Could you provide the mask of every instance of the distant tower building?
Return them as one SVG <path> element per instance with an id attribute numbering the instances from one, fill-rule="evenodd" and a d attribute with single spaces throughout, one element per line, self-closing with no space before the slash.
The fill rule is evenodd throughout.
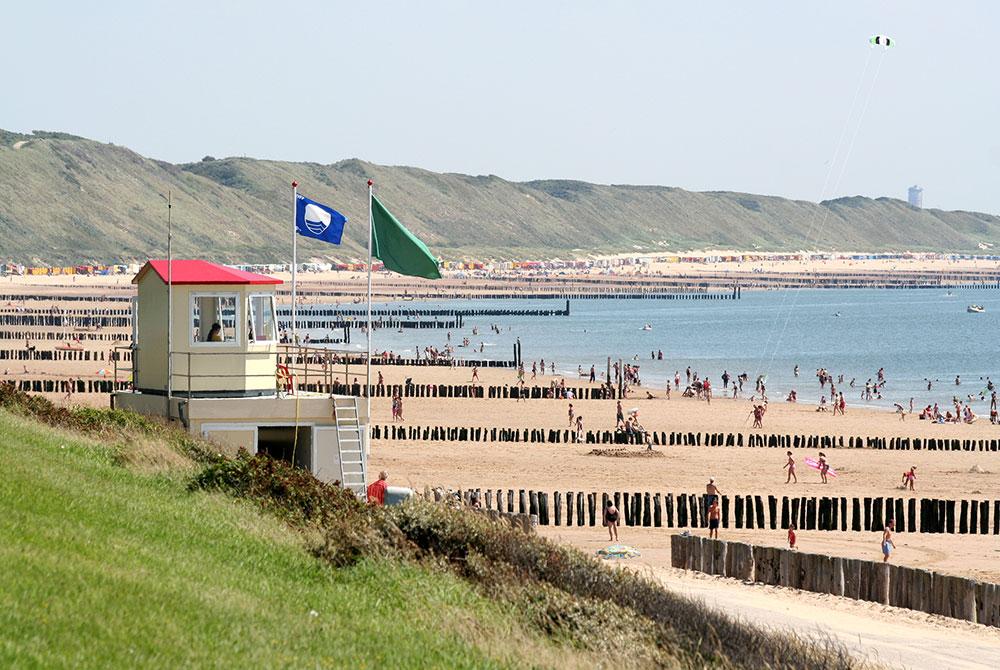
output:
<path id="1" fill-rule="evenodd" d="M 908 203 L 912 206 L 918 208 L 922 208 L 922 199 L 923 189 L 915 184 L 908 189 Z"/>

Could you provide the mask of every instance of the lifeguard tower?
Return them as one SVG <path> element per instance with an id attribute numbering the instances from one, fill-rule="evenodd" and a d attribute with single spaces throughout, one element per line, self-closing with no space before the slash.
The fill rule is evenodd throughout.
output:
<path id="1" fill-rule="evenodd" d="M 312 362 L 314 386 L 333 387 L 321 382 L 331 374 L 324 350 L 280 343 L 275 301 L 279 279 L 198 260 L 150 260 L 133 277 L 138 290 L 132 309 L 132 390 L 114 392 L 111 405 L 180 422 L 188 432 L 209 438 L 230 454 L 242 447 L 251 453 L 266 453 L 311 471 L 319 480 L 337 481 L 361 494 L 366 485 L 367 417 L 358 398 L 303 390 L 302 373 L 307 381 Z"/>

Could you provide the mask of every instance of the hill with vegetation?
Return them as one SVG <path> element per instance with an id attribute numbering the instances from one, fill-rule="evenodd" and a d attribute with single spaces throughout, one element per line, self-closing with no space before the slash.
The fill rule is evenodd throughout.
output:
<path id="1" fill-rule="evenodd" d="M 0 560 L 0 666 L 19 667 L 297 667 L 624 667 L 866 668 L 833 642 L 815 643 L 741 624 L 630 571 L 612 569 L 583 554 L 459 508 L 421 501 L 391 508 L 365 506 L 342 489 L 318 482 L 310 474 L 264 456 L 225 458 L 213 453 L 213 445 L 126 411 L 61 408 L 0 383 L 0 470 Z"/>
<path id="2" fill-rule="evenodd" d="M 564 180 L 513 182 L 496 177 L 436 173 L 418 168 L 376 165 L 352 158 L 327 165 L 241 158 L 205 158 L 200 162 L 176 165 L 142 156 L 126 148 L 60 133 L 19 134 L 0 130 L 0 259 L 26 263 L 69 263 L 130 261 L 165 255 L 165 204 L 160 194 L 172 193 L 176 254 L 229 262 L 288 262 L 290 254 L 291 182 L 297 179 L 304 194 L 337 208 L 350 218 L 341 248 L 302 238 L 299 258 L 350 260 L 364 257 L 367 210 L 366 179 L 374 178 L 380 199 L 442 258 L 510 259 L 572 257 L 621 252 L 676 252 L 706 248 L 754 250 L 977 251 L 980 243 L 1000 244 L 1000 217 L 982 213 L 913 208 L 898 199 L 853 197 L 815 203 L 733 192 L 694 192 L 662 186 L 606 185 Z"/>

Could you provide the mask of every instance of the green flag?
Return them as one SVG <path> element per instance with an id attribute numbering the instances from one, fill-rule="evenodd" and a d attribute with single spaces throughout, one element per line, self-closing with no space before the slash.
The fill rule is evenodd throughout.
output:
<path id="1" fill-rule="evenodd" d="M 372 255 L 382 261 L 386 268 L 404 275 L 436 279 L 441 278 L 437 260 L 424 243 L 400 223 L 382 204 L 376 197 L 372 194 L 372 237 L 371 241 Z"/>

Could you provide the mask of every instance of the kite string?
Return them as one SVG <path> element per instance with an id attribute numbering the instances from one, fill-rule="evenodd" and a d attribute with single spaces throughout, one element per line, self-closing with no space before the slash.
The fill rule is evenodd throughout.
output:
<path id="1" fill-rule="evenodd" d="M 765 379 L 770 372 L 793 312 L 797 305 L 799 293 L 804 286 L 800 284 L 793 289 L 784 291 L 762 351 L 761 360 L 766 358 L 773 339 L 774 345 L 764 371 Z M 824 179 L 820 201 L 826 197 L 828 186 L 849 129 L 870 64 L 872 54 L 869 50 L 861 75 L 858 80 L 849 110 L 836 145 L 834 153 Z M 847 151 L 844 156 L 837 179 L 833 187 L 833 191 L 838 190 L 851 156 L 873 93 L 885 55 L 883 51 L 867 94 Z M 824 208 L 823 217 L 813 214 L 805 235 L 805 249 L 809 247 L 822 229 L 830 213 L 830 208 Z M 785 316 L 781 329 L 776 339 L 774 337 L 776 326 L 784 311 Z M 792 293 L 792 300 L 785 310 L 789 293 Z"/>
<path id="2" fill-rule="evenodd" d="M 872 51 L 869 49 L 861 75 L 858 80 L 847 116 L 843 125 L 832 157 L 829 163 L 820 193 L 820 202 L 826 197 L 828 187 L 847 134 L 865 79 L 871 61 Z M 766 359 L 775 332 L 778 321 L 781 317 L 790 291 L 782 291 L 781 298 L 768 331 L 768 337 L 765 342 L 758 360 Z M 804 250 L 807 250 L 814 236 L 816 216 L 815 212 L 810 219 L 806 232 Z M 757 369 L 758 377 L 761 371 Z"/>
<path id="3" fill-rule="evenodd" d="M 885 50 L 880 57 L 859 118 L 843 161 L 836 181 L 833 187 L 834 192 L 838 190 L 845 173 L 859 135 L 879 77 L 880 72 L 885 55 Z M 776 341 L 770 357 L 766 371 L 769 372 L 772 366 L 783 337 L 786 331 L 792 312 L 796 305 L 801 285 L 792 290 L 792 303 L 788 310 L 780 332 Z M 825 207 L 822 219 L 816 230 L 821 230 L 826 221 L 829 217 L 830 209 Z"/>

